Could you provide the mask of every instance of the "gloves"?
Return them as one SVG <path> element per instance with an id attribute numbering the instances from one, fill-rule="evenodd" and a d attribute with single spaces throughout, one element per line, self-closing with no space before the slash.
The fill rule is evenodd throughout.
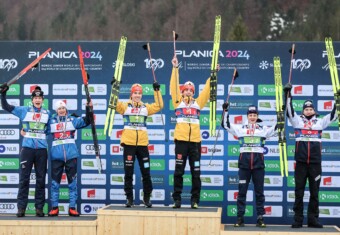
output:
<path id="1" fill-rule="evenodd" d="M 288 91 L 290 93 L 292 88 L 292 84 L 288 83 L 284 86 L 283 90 L 287 95 Z"/>
<path id="2" fill-rule="evenodd" d="M 9 86 L 5 83 L 1 85 L 0 88 L 0 92 L 2 93 L 6 93 L 9 88 Z"/>
<path id="3" fill-rule="evenodd" d="M 228 111 L 229 103 L 225 102 L 224 104 L 223 102 L 222 108 L 223 110 Z"/>
<path id="4" fill-rule="evenodd" d="M 159 91 L 160 87 L 160 84 L 158 82 L 154 82 L 153 85 L 154 92 L 155 91 Z"/>

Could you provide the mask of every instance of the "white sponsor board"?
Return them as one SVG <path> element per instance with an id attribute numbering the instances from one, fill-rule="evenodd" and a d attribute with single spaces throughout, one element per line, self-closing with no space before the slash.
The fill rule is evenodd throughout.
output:
<path id="1" fill-rule="evenodd" d="M 281 206 L 276 206 L 266 205 L 264 206 L 265 212 L 264 218 L 265 217 L 282 217 L 283 215 L 283 207 Z"/>
<path id="2" fill-rule="evenodd" d="M 124 185 L 124 176 L 126 175 L 122 174 L 111 174 L 110 177 L 110 184 L 113 185 Z M 135 173 L 133 176 L 133 180 L 132 184 L 135 185 L 136 179 Z"/>
<path id="3" fill-rule="evenodd" d="M 97 161 L 94 157 L 93 159 L 81 159 L 81 169 L 84 170 L 94 170 L 98 171 L 98 168 Z M 101 158 L 103 159 L 101 159 L 102 170 L 106 170 L 106 159 Z"/>
<path id="4" fill-rule="evenodd" d="M 17 213 L 17 203 L 7 203 L 1 202 L 0 205 L 0 214 L 13 214 Z"/>
<path id="5" fill-rule="evenodd" d="M 19 149 L 20 151 L 19 144 L 10 144 L 0 143 L 0 155 L 15 155 L 19 154 Z"/>
<path id="6" fill-rule="evenodd" d="M 293 85 L 291 92 L 292 92 L 292 96 L 313 96 L 313 85 Z"/>
<path id="7" fill-rule="evenodd" d="M 224 96 L 225 92 L 224 89 L 225 91 L 225 89 L 224 85 L 220 84 L 217 84 L 217 96 Z M 202 89 L 203 90 L 205 86 L 205 84 L 200 84 L 199 87 L 199 91 L 198 93 L 196 92 L 197 94 L 201 93 Z"/>
<path id="8" fill-rule="evenodd" d="M 274 100 L 264 100 L 260 99 L 259 101 L 258 99 L 258 110 L 261 111 L 276 111 L 276 101 Z"/>
<path id="9" fill-rule="evenodd" d="M 55 95 L 63 95 L 61 96 L 68 95 L 77 95 L 78 93 L 78 85 L 76 84 L 53 84 L 52 89 L 52 94 Z"/>
<path id="10" fill-rule="evenodd" d="M 106 200 L 106 189 L 101 189 L 95 188 L 89 189 L 91 188 L 82 188 L 81 191 L 81 199 L 90 200 Z"/>
<path id="11" fill-rule="evenodd" d="M 200 164 L 201 166 L 201 172 L 210 171 L 223 171 L 224 169 L 224 160 L 212 160 L 210 165 L 209 166 L 210 160 L 201 160 Z M 174 159 L 170 159 L 169 162 L 169 169 L 170 171 L 174 171 L 175 169 L 175 161 Z M 190 167 L 188 163 L 187 162 L 185 169 L 185 171 L 190 171 Z"/>
<path id="12" fill-rule="evenodd" d="M 20 100 L 18 99 L 7 99 L 8 104 L 14 106 L 20 106 Z M 0 110 L 4 110 L 3 109 L 0 101 Z"/>
<path id="13" fill-rule="evenodd" d="M 34 90 L 36 86 L 40 86 L 42 91 L 44 92 L 44 96 L 49 95 L 49 85 L 47 84 L 25 84 L 24 87 L 24 95 L 31 95 Z"/>
<path id="14" fill-rule="evenodd" d="M 295 191 L 287 191 L 287 202 L 295 202 Z M 308 202 L 310 197 L 310 193 L 309 191 L 305 191 L 304 194 L 303 200 L 304 202 Z"/>
<path id="15" fill-rule="evenodd" d="M 201 178 L 202 186 L 223 186 L 224 184 L 224 176 L 222 175 L 201 175 L 200 178 Z"/>
<path id="16" fill-rule="evenodd" d="M 252 84 L 240 85 L 234 84 L 231 90 L 230 95 L 231 96 L 254 96 L 254 85 Z M 232 85 L 228 85 L 228 91 L 230 90 L 230 86 Z"/>
<path id="17" fill-rule="evenodd" d="M 106 175 L 104 174 L 81 174 L 81 184 L 84 185 L 106 185 Z"/>
<path id="18" fill-rule="evenodd" d="M 78 104 L 77 106 L 78 102 L 77 99 L 53 99 L 53 110 L 56 110 L 56 102 L 62 100 L 66 105 L 68 111 L 71 111 L 78 110 Z M 77 115 L 81 116 L 83 114 L 80 112 L 75 114 L 77 114 Z"/>
<path id="19" fill-rule="evenodd" d="M 0 117 L 0 125 L 7 125 L 5 126 L 12 125 L 19 125 L 20 119 L 12 114 L 1 114 Z"/>
<path id="20" fill-rule="evenodd" d="M 0 184 L 19 184 L 19 173 L 0 173 Z"/>
<path id="21" fill-rule="evenodd" d="M 95 203 L 82 203 L 81 206 L 81 214 L 85 214 L 86 216 L 86 214 L 90 215 L 97 214 L 97 210 L 101 208 L 106 206 L 105 204 Z"/>
<path id="22" fill-rule="evenodd" d="M 93 110 L 95 111 L 102 110 L 107 110 L 107 100 L 105 99 L 92 99 L 93 106 Z M 86 99 L 82 99 L 82 110 L 85 110 L 86 108 L 87 101 Z"/>
<path id="23" fill-rule="evenodd" d="M 269 175 L 265 175 L 264 184 L 265 187 L 282 187 L 283 185 L 283 178 L 280 176 Z"/>
<path id="24" fill-rule="evenodd" d="M 125 191 L 122 189 L 110 189 L 110 200 L 126 200 L 126 198 Z M 135 195 L 135 189 L 133 189 L 133 195 Z"/>
<path id="25" fill-rule="evenodd" d="M 212 153 L 215 148 L 215 150 L 214 156 L 224 156 L 224 145 L 202 145 L 201 148 L 201 155 L 204 156 L 211 156 Z M 175 146 L 174 144 L 170 144 L 169 147 L 169 155 L 174 156 L 175 156 Z"/>
<path id="26" fill-rule="evenodd" d="M 0 129 L 0 140 L 19 140 L 20 135 L 19 134 L 19 129 Z"/>
<path id="27" fill-rule="evenodd" d="M 4 188 L 2 187 L 0 191 L 0 199 L 17 199 L 18 189 L 19 188 Z"/>
<path id="28" fill-rule="evenodd" d="M 333 108 L 335 101 L 333 100 L 318 100 L 317 103 L 317 110 L 320 111 L 331 112 Z"/>
<path id="29" fill-rule="evenodd" d="M 165 190 L 161 189 L 153 189 L 151 196 L 151 201 L 164 201 L 165 199 Z M 140 198 L 141 199 L 143 199 L 143 191 L 141 188 L 139 192 Z"/>
<path id="30" fill-rule="evenodd" d="M 283 192 L 281 191 L 273 191 L 265 190 L 264 193 L 265 197 L 265 201 L 268 202 L 282 202 L 283 200 Z"/>
<path id="31" fill-rule="evenodd" d="M 334 94 L 333 90 L 332 85 L 318 85 L 317 88 L 317 92 L 318 96 L 329 96 L 333 97 L 334 95 Z"/>
<path id="32" fill-rule="evenodd" d="M 81 154 L 84 155 L 95 155 L 94 144 L 81 144 Z M 100 155 L 105 156 L 106 154 L 106 144 L 99 144 L 99 149 Z"/>
<path id="33" fill-rule="evenodd" d="M 105 95 L 103 96 L 107 95 L 107 85 L 105 84 L 89 84 L 88 86 L 90 94 L 92 95 L 90 96 L 97 95 Z M 85 89 L 83 84 L 82 87 L 82 95 L 85 95 Z"/>
<path id="34" fill-rule="evenodd" d="M 231 201 L 235 202 L 237 201 L 238 191 L 239 190 L 228 190 L 227 195 L 228 193 L 228 201 Z M 253 190 L 249 190 L 247 191 L 246 200 L 248 202 L 252 202 L 254 197 Z"/>

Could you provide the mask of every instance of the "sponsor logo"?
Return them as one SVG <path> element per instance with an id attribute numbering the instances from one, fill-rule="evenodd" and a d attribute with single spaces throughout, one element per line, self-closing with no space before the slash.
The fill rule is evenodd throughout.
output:
<path id="1" fill-rule="evenodd" d="M 84 170 L 98 170 L 97 161 L 96 159 L 82 159 L 81 162 L 81 168 Z M 101 161 L 102 169 L 105 170 L 106 168 L 106 159 L 101 159 Z"/>
<path id="2" fill-rule="evenodd" d="M 228 205 L 227 208 L 227 216 L 237 216 L 237 206 L 235 205 Z M 246 206 L 245 210 L 245 214 L 244 216 L 248 217 L 252 217 L 253 215 L 253 206 Z"/>
<path id="3" fill-rule="evenodd" d="M 340 191 L 320 191 L 319 194 L 319 198 L 320 202 L 324 202 L 328 203 L 335 202 L 339 202 L 340 200 Z"/>
<path id="4" fill-rule="evenodd" d="M 5 70 L 10 71 L 11 69 L 15 69 L 17 67 L 18 63 L 16 59 L 12 58 L 13 59 L 0 59 L 0 68 L 1 70 Z"/>
<path id="5" fill-rule="evenodd" d="M 10 154 L 11 155 L 15 154 L 19 154 L 19 144 L 1 144 L 0 142 L 0 155 Z"/>
<path id="6" fill-rule="evenodd" d="M 293 66 L 293 69 L 300 70 L 301 72 L 306 69 L 309 69 L 311 66 L 311 61 L 308 59 L 293 59 L 291 62 Z"/>
<path id="7" fill-rule="evenodd" d="M 82 174 L 81 177 L 81 183 L 82 185 L 86 184 L 93 185 L 106 185 L 106 175 L 104 174 Z"/>
<path id="8" fill-rule="evenodd" d="M 49 85 L 47 84 L 25 84 L 24 87 L 24 95 L 28 95 L 30 96 L 32 92 L 33 92 L 36 87 L 36 86 L 40 86 L 43 92 L 44 92 L 44 96 L 48 95 L 49 93 Z"/>
<path id="9" fill-rule="evenodd" d="M 224 195 L 223 197 L 224 193 L 223 190 L 202 190 L 200 196 L 200 200 L 203 201 L 223 201 Z"/>
<path id="10" fill-rule="evenodd" d="M 19 138 L 19 130 L 17 129 L 0 129 L 0 140 L 18 140 Z"/>
<path id="11" fill-rule="evenodd" d="M 18 118 L 15 116 L 11 114 L 1 114 L 0 117 L 0 125 L 7 125 L 5 126 L 12 125 L 18 125 L 19 123 L 19 118 Z"/>
<path id="12" fill-rule="evenodd" d="M 266 172 L 279 172 L 280 170 L 280 165 L 279 161 L 275 160 L 265 160 L 265 166 Z"/>
<path id="13" fill-rule="evenodd" d="M 161 171 L 165 170 L 165 160 L 161 159 L 150 159 L 150 169 L 156 171 Z"/>
<path id="14" fill-rule="evenodd" d="M 76 84 L 53 84 L 52 89 L 52 94 L 55 95 L 77 95 L 78 93 L 78 85 Z"/>
<path id="15" fill-rule="evenodd" d="M 105 206 L 105 204 L 81 204 L 81 214 L 96 214 L 98 209 L 99 209 Z"/>
<path id="16" fill-rule="evenodd" d="M 332 85 L 318 85 L 317 88 L 318 92 L 318 96 L 331 96 L 333 97 L 334 95 Z"/>
<path id="17" fill-rule="evenodd" d="M 42 108 L 49 109 L 49 104 L 48 99 L 44 99 L 42 104 Z M 33 106 L 32 100 L 30 99 L 24 99 L 24 106 Z"/>
<path id="18" fill-rule="evenodd" d="M 106 198 L 106 189 L 88 189 L 84 188 L 82 189 L 81 190 L 81 197 L 82 199 L 93 200 L 105 200 Z"/>
<path id="19" fill-rule="evenodd" d="M 17 158 L 0 158 L 0 169 L 3 170 L 10 170 L 15 169 L 15 170 L 19 169 L 19 159 Z"/>
<path id="20" fill-rule="evenodd" d="M 230 95 L 243 96 L 253 96 L 254 94 L 254 85 L 250 84 L 246 84 L 248 85 L 234 85 L 231 90 Z M 230 89 L 229 84 L 228 89 L 228 90 Z"/>
<path id="21" fill-rule="evenodd" d="M 283 182 L 282 177 L 278 176 L 274 176 L 268 175 L 266 177 L 265 175 L 264 182 L 264 186 L 269 187 L 281 187 L 283 186 Z"/>
<path id="22" fill-rule="evenodd" d="M 82 133 L 81 131 L 82 136 L 82 140 L 93 140 L 92 131 L 91 129 L 82 129 Z M 106 138 L 106 136 L 104 134 L 103 129 L 96 129 L 97 133 L 97 136 L 98 140 L 105 140 Z"/>
<path id="23" fill-rule="evenodd" d="M 122 189 L 110 189 L 110 200 L 126 200 L 126 196 L 124 190 Z M 133 188 L 133 195 L 135 195 L 135 191 Z"/>
<path id="24" fill-rule="evenodd" d="M 88 86 L 88 88 L 91 94 L 91 96 L 94 95 L 107 95 L 107 85 L 105 84 L 92 84 Z M 82 95 L 85 95 L 85 89 L 83 84 L 82 87 Z M 99 98 L 98 100 L 100 100 Z M 95 105 L 94 106 L 95 108 Z"/>
<path id="25" fill-rule="evenodd" d="M 124 164 L 122 160 L 112 160 L 112 165 L 111 163 L 112 169 L 124 169 Z"/>
<path id="26" fill-rule="evenodd" d="M 81 153 L 84 155 L 95 155 L 95 149 L 93 144 L 81 144 Z M 99 144 L 98 147 L 99 150 L 101 155 L 106 155 L 106 144 Z"/>
<path id="27" fill-rule="evenodd" d="M 275 96 L 276 92 L 275 85 L 263 84 L 259 84 L 258 87 L 258 95 L 261 96 Z"/>
<path id="28" fill-rule="evenodd" d="M 164 60 L 159 58 L 157 59 L 145 59 L 144 61 L 146 65 L 146 68 L 149 69 L 153 69 L 155 71 L 158 69 L 160 69 L 164 67 Z"/>

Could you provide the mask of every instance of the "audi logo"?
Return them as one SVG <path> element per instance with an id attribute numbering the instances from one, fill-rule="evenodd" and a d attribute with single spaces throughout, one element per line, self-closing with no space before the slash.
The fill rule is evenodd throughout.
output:
<path id="1" fill-rule="evenodd" d="M 0 135 L 15 135 L 15 131 L 13 130 L 0 130 Z"/>
<path id="2" fill-rule="evenodd" d="M 15 209 L 15 204 L 0 204 L 0 209 L 5 209 L 10 210 L 11 209 Z"/>
<path id="3" fill-rule="evenodd" d="M 95 150 L 94 147 L 94 145 L 86 145 L 85 148 L 87 150 Z M 101 146 L 100 145 L 98 146 L 99 150 L 101 150 Z"/>

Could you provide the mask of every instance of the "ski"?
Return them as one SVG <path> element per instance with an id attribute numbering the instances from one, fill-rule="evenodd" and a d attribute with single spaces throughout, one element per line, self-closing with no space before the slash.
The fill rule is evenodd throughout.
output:
<path id="1" fill-rule="evenodd" d="M 157 82 L 154 70 L 154 67 L 152 63 L 152 57 L 151 52 L 150 43 L 145 44 L 147 45 L 143 45 L 143 49 L 148 51 L 149 58 L 150 64 L 150 66 L 152 71 L 154 82 Z M 165 140 L 166 142 L 168 141 L 166 136 L 165 125 L 163 118 L 163 116 L 162 109 L 160 110 L 162 123 L 164 131 Z M 157 97 L 158 103 L 160 103 L 159 96 L 157 92 Z"/>
<path id="2" fill-rule="evenodd" d="M 339 123 L 338 125 L 340 130 L 340 88 L 338 74 L 337 66 L 335 58 L 332 40 L 329 36 L 329 38 L 326 37 L 325 39 L 325 43 L 326 47 L 328 60 L 330 73 L 331 77 L 333 92 L 334 92 L 334 96 L 338 118 Z"/>
<path id="3" fill-rule="evenodd" d="M 213 51 L 211 67 L 210 86 L 210 102 L 209 125 L 210 136 L 216 136 L 216 109 L 217 87 L 217 72 L 216 68 L 218 63 L 219 50 L 220 44 L 221 22 L 221 17 L 219 14 L 215 19 L 215 25 L 214 38 Z"/>
<path id="4" fill-rule="evenodd" d="M 99 147 L 97 134 L 95 124 L 94 116 L 93 107 L 90 107 L 90 113 L 91 129 L 93 138 L 95 155 L 96 156 L 98 171 L 100 175 L 101 173 L 102 168 L 101 161 Z M 89 104 L 91 102 L 91 98 L 88 87 L 88 80 L 89 78 L 87 73 L 85 69 L 83 57 L 83 53 L 80 46 L 79 44 L 78 49 L 80 64 L 80 66 L 85 90 L 87 101 Z"/>
<path id="5" fill-rule="evenodd" d="M 274 57 L 274 77 L 275 81 L 276 101 L 276 106 L 277 122 L 278 138 L 279 148 L 280 164 L 281 176 L 288 176 L 288 166 L 287 155 L 286 146 L 285 125 L 285 114 L 283 104 L 282 83 L 280 58 L 278 57 Z"/>
<path id="6" fill-rule="evenodd" d="M 232 81 L 230 85 L 228 94 L 225 103 L 228 103 L 229 101 L 230 93 L 231 93 L 234 82 L 239 75 L 239 74 L 236 68 L 234 68 L 233 76 L 232 77 Z M 216 137 L 212 152 L 209 163 L 209 167 L 213 166 L 211 164 L 213 157 L 213 156 L 216 151 L 216 147 L 217 141 L 220 135 L 220 130 L 222 125 L 219 125 L 218 131 Z M 223 110 L 221 119 L 222 121 L 225 114 L 225 110 Z"/>
<path id="7" fill-rule="evenodd" d="M 115 70 L 112 83 L 111 92 L 111 93 L 108 106 L 107 111 L 106 119 L 104 127 L 104 135 L 108 134 L 111 135 L 114 121 L 115 112 L 119 94 L 121 79 L 124 60 L 125 54 L 126 45 L 127 41 L 127 37 L 122 36 L 120 42 L 117 58 L 115 66 Z"/>
<path id="8" fill-rule="evenodd" d="M 41 60 L 51 51 L 51 48 L 49 48 L 42 54 L 38 57 L 32 62 L 22 70 L 15 76 L 7 82 L 3 84 L 0 87 L 0 91 L 1 93 L 4 86 L 5 85 L 9 86 L 14 83 L 18 80 L 19 80 L 19 78 L 23 76 L 26 72 L 34 67 L 36 67 L 40 61 Z"/>

